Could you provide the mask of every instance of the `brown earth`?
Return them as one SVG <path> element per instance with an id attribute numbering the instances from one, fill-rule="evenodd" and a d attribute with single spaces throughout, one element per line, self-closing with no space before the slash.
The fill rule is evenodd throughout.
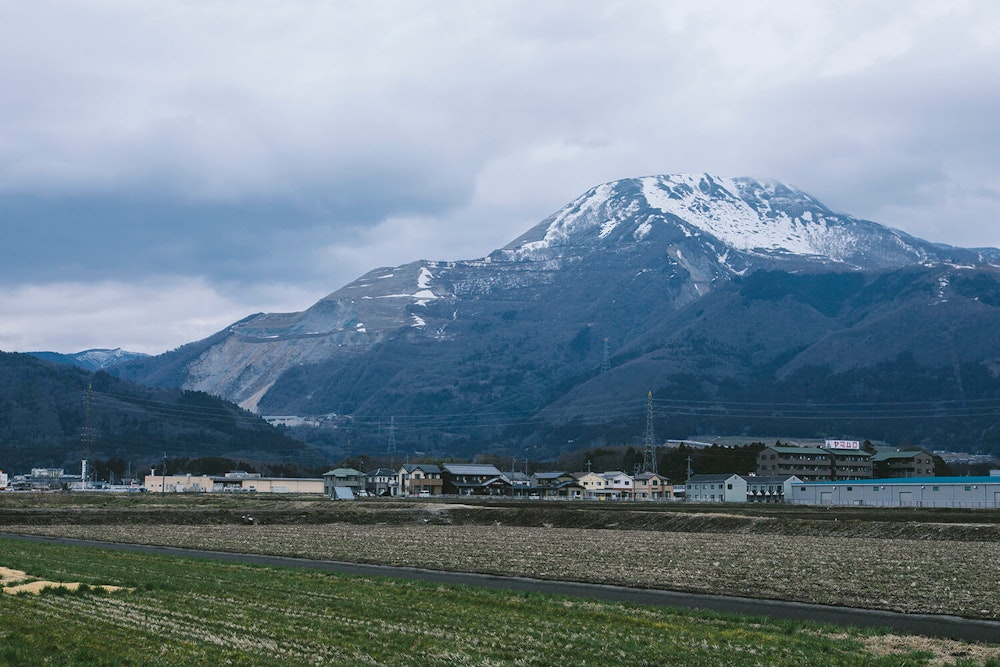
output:
<path id="1" fill-rule="evenodd" d="M 225 525 L 250 523 L 272 525 L 345 523 L 359 525 L 404 525 L 418 523 L 441 525 L 487 525 L 734 534 L 1000 542 L 1000 510 L 954 510 L 885 508 L 819 508 L 796 506 L 720 506 L 673 503 L 630 503 L 541 501 L 448 502 L 368 500 L 342 503 L 316 498 L 209 497 L 201 496 L 107 500 L 101 504 L 81 504 L 82 494 L 56 494 L 37 505 L 0 502 L 0 528 L 29 525 Z"/>

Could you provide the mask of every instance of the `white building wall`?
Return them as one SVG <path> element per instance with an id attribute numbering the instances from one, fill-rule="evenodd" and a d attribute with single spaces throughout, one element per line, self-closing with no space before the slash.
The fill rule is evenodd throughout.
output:
<path id="1" fill-rule="evenodd" d="M 990 482 L 988 478 L 973 478 L 954 480 L 927 478 L 900 482 L 886 479 L 829 483 L 803 482 L 792 485 L 785 502 L 814 505 L 838 505 L 903 507 L 1000 508 L 1000 480 Z"/>

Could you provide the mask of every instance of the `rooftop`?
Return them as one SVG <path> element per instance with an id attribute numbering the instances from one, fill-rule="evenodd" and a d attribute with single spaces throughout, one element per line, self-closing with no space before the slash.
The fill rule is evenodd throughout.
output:
<path id="1" fill-rule="evenodd" d="M 802 485 L 835 485 L 839 484 L 862 485 L 912 485 L 916 484 L 929 485 L 955 485 L 986 484 L 1000 485 L 1000 478 L 993 476 L 978 476 L 976 477 L 937 477 L 881 478 L 858 480 L 804 481 Z"/>
<path id="2" fill-rule="evenodd" d="M 453 475 L 468 475 L 491 476 L 499 476 L 503 474 L 493 465 L 471 464 L 443 464 L 443 470 Z"/>
<path id="3" fill-rule="evenodd" d="M 828 451 L 820 448 L 812 447 L 782 446 L 770 446 L 761 451 L 771 450 L 783 454 L 803 454 L 820 455 L 824 456 L 828 455 Z"/>
<path id="4" fill-rule="evenodd" d="M 879 462 L 893 459 L 898 460 L 903 460 L 915 458 L 917 456 L 927 453 L 922 450 L 914 450 L 910 451 L 880 451 L 872 456 L 872 461 Z"/>
<path id="5" fill-rule="evenodd" d="M 735 473 L 730 473 L 726 474 L 702 474 L 694 475 L 686 481 L 689 483 L 699 483 L 722 482 L 726 481 L 734 477 L 742 478 L 743 477 Z"/>

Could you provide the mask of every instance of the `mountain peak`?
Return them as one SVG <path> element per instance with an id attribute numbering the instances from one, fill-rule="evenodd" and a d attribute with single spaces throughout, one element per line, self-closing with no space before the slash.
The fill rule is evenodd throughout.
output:
<path id="1" fill-rule="evenodd" d="M 686 387 L 698 387 L 701 375 L 714 365 L 717 379 L 784 365 L 822 337 L 851 327 L 880 301 L 891 314 L 904 297 L 917 303 L 933 285 L 935 310 L 911 318 L 911 322 L 935 320 L 919 334 L 937 331 L 959 308 L 989 311 L 978 331 L 993 331 L 994 303 L 1000 303 L 995 268 L 982 266 L 1000 254 L 934 245 L 876 223 L 833 212 L 810 195 L 780 182 L 699 174 L 677 174 L 618 180 L 594 187 L 502 249 L 482 259 L 448 262 L 422 261 L 376 269 L 333 292 L 303 312 L 252 315 L 199 344 L 122 370 L 137 379 L 181 378 L 184 387 L 225 397 L 262 414 L 490 414 L 496 400 L 531 412 L 562 391 L 563 383 L 591 377 L 595 367 L 617 354 L 622 366 L 648 353 L 657 357 L 601 379 L 610 395 L 632 385 L 656 389 L 663 373 L 688 377 Z M 934 272 L 923 265 L 949 262 L 973 267 L 974 276 L 917 286 L 909 274 Z M 891 339 L 900 325 L 866 324 Z M 828 346 L 810 360 L 836 358 L 841 352 Z M 885 362 L 880 342 L 870 358 Z M 865 341 L 874 339 L 861 329 L 851 331 Z M 887 275 L 906 266 L 903 277 Z M 849 340 L 833 337 L 833 346 Z"/>
<path id="2" fill-rule="evenodd" d="M 965 250 L 929 243 L 879 224 L 835 212 L 807 193 L 778 181 L 741 177 L 735 179 L 707 174 L 658 175 L 615 181 L 594 187 L 498 252 L 507 259 L 541 259 L 563 254 L 573 246 L 592 248 L 611 244 L 664 242 L 672 247 L 697 243 L 725 263 L 735 253 L 743 256 L 728 268 L 739 274 L 751 266 L 773 266 L 775 262 L 791 261 L 827 264 L 846 269 L 876 270 L 920 263 L 951 260 L 983 261 Z"/>

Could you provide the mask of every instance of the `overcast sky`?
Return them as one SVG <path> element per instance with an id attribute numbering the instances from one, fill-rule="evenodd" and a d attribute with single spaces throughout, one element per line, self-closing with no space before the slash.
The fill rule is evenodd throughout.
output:
<path id="1" fill-rule="evenodd" d="M 932 241 L 965 246 L 1000 246 L 1000 1 L 822 1 L 453 1 L 180 0 L 0 1 L 0 350 L 73 352 L 100 346 L 158 353 L 208 335 L 253 312 L 301 310 L 370 269 L 422 259 L 473 259 L 505 244 L 592 186 L 619 178 L 688 171 L 778 179 L 810 193 L 835 210 L 880 222 Z"/>

